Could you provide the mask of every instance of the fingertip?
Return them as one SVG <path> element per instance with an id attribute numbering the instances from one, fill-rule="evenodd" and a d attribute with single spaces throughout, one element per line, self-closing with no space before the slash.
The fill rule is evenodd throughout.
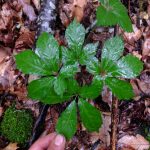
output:
<path id="1" fill-rule="evenodd" d="M 29 150 L 40 150 L 47 149 L 50 144 L 53 140 L 53 138 L 54 140 L 57 134 L 55 133 L 50 133 L 52 134 L 48 134 L 47 136 L 39 138 L 30 148 Z"/>
<path id="2" fill-rule="evenodd" d="M 57 147 L 58 146 L 62 145 L 65 140 L 65 138 L 61 135 L 58 134 L 55 138 L 54 143 Z"/>
<path id="3" fill-rule="evenodd" d="M 65 148 L 66 141 L 65 137 L 59 134 L 57 134 L 52 142 L 49 147 L 48 150 L 64 150 Z"/>

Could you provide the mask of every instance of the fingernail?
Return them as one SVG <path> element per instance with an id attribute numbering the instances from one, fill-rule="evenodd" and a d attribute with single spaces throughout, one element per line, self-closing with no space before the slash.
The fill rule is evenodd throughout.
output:
<path id="1" fill-rule="evenodd" d="M 54 141 L 55 145 L 59 146 L 63 143 L 64 137 L 60 135 L 57 135 L 55 138 L 55 143 Z"/>

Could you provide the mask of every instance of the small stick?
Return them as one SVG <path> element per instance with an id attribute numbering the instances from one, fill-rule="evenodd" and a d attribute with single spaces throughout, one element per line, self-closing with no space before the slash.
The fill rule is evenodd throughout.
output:
<path id="1" fill-rule="evenodd" d="M 118 99 L 115 97 L 113 97 L 112 100 L 112 109 L 111 113 L 112 111 L 111 116 L 111 150 L 116 150 L 117 138 L 117 132 L 118 118 Z M 119 31 L 119 27 L 117 24 L 114 28 L 114 35 L 115 37 L 118 33 Z"/>
<path id="2" fill-rule="evenodd" d="M 111 127 L 111 150 L 116 150 L 117 138 L 117 132 L 118 118 L 118 99 L 115 97 L 113 97 L 112 102 L 112 107 L 111 122 L 112 126 Z"/>
<path id="3" fill-rule="evenodd" d="M 36 121 L 33 129 L 33 133 L 31 138 L 28 144 L 28 148 L 34 143 L 36 139 L 40 136 L 43 129 L 43 123 L 45 120 L 45 116 L 46 118 L 47 111 L 49 107 L 49 105 L 43 105 L 42 107 L 41 105 L 40 114 L 41 115 L 39 115 L 37 120 Z"/>

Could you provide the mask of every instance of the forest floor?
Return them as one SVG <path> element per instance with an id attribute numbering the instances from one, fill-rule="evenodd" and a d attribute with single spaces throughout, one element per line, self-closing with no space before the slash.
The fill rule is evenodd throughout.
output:
<path id="1" fill-rule="evenodd" d="M 138 77 L 129 81 L 132 85 L 134 90 L 135 96 L 131 101 L 119 101 L 119 105 L 117 110 L 118 114 L 117 126 L 117 150 L 148 150 L 150 147 L 149 143 L 150 141 L 150 0 L 123 0 L 124 4 L 127 8 L 132 21 L 134 33 L 127 33 L 120 29 L 118 34 L 123 36 L 125 47 L 124 54 L 131 53 L 144 62 L 144 69 Z M 36 101 L 31 100 L 27 96 L 27 84 L 37 77 L 30 75 L 29 78 L 18 70 L 16 68 L 14 56 L 24 50 L 33 48 L 35 44 L 35 36 L 37 31 L 36 20 L 40 11 L 40 0 L 0 0 L 0 121 L 2 120 L 5 110 L 13 104 L 15 103 L 16 109 L 27 109 L 31 110 L 35 121 L 36 122 L 41 111 L 41 105 Z M 110 150 L 111 132 L 111 110 L 112 94 L 106 86 L 101 94 L 93 103 L 103 114 L 103 124 L 98 133 L 88 133 L 83 126 L 79 125 L 78 131 L 72 139 L 66 144 L 66 150 Z M 63 45 L 64 41 L 64 32 L 66 27 L 75 16 L 86 28 L 92 25 L 95 19 L 95 12 L 98 5 L 99 5 L 98 0 L 59 0 L 57 12 L 57 19 L 55 24 L 54 34 L 59 43 Z M 55 126 L 60 113 L 65 109 L 66 105 L 62 105 L 58 104 L 49 106 L 43 123 L 44 128 L 40 136 L 42 136 L 55 131 Z M 87 42 L 94 42 L 98 41 L 100 45 L 97 55 L 101 55 L 102 46 L 105 40 L 113 36 L 114 32 L 114 28 L 101 27 L 97 27 L 90 31 L 87 37 Z M 0 149 L 5 150 L 14 150 L 18 149 L 23 150 L 21 146 L 16 143 L 11 143 L 4 137 L 0 135 Z"/>

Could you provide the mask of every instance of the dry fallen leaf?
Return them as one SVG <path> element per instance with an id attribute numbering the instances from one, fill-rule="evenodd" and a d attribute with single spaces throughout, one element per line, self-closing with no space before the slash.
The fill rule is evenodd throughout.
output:
<path id="1" fill-rule="evenodd" d="M 17 143 L 11 143 L 6 147 L 1 150 L 17 150 L 19 147 L 18 148 Z"/>
<path id="2" fill-rule="evenodd" d="M 143 45 L 143 49 L 142 52 L 143 56 L 150 56 L 150 37 L 148 38 L 146 38 Z"/>
<path id="3" fill-rule="evenodd" d="M 30 0 L 18 0 L 22 6 L 24 14 L 25 13 L 26 14 L 30 21 L 34 21 L 36 18 L 37 17 L 35 13 L 34 9 L 30 4 Z"/>
<path id="4" fill-rule="evenodd" d="M 118 140 L 118 145 L 126 145 L 130 146 L 136 150 L 149 150 L 150 146 L 150 143 L 142 136 L 138 134 L 136 136 L 132 136 L 128 135 L 123 136 L 122 138 Z"/>
<path id="5" fill-rule="evenodd" d="M 149 70 L 145 70 L 141 73 L 140 78 L 141 79 L 136 79 L 130 83 L 133 85 L 133 88 L 135 92 L 136 96 L 140 94 L 143 94 L 137 90 L 139 90 L 148 95 L 150 95 L 150 71 Z M 133 83 L 135 82 L 138 84 Z"/>
<path id="6" fill-rule="evenodd" d="M 136 25 L 133 25 L 133 31 L 134 32 L 130 33 L 125 32 L 124 35 L 124 39 L 128 42 L 126 43 L 134 44 L 134 42 L 140 39 L 142 35 L 142 34 L 141 30 L 136 27 Z"/>
<path id="7" fill-rule="evenodd" d="M 40 0 L 32 0 L 32 1 L 34 5 L 39 12 L 40 9 Z"/>
<path id="8" fill-rule="evenodd" d="M 87 3 L 87 0 L 73 0 L 73 2 L 71 3 L 67 3 L 63 4 L 63 5 L 60 11 L 60 18 L 63 24 L 63 25 L 68 26 L 68 25 L 73 18 L 75 17 L 79 23 L 83 18 L 84 10 Z"/>
<path id="9" fill-rule="evenodd" d="M 22 91 L 23 91 L 23 89 L 25 88 L 21 87 L 22 83 L 16 85 L 15 82 L 16 84 L 17 80 L 20 80 L 20 82 L 23 81 L 19 79 L 21 78 L 18 78 L 20 74 L 20 72 L 16 73 L 15 71 L 15 67 L 14 60 L 13 61 L 12 57 L 8 56 L 4 61 L 0 63 L 0 90 L 10 91 L 15 92 L 13 91 L 17 88 L 20 88 L 17 90 Z M 24 93 L 25 92 L 21 93 L 24 94 Z"/>
<path id="10" fill-rule="evenodd" d="M 108 103 L 108 104 L 111 109 L 112 97 L 112 93 L 105 85 L 102 92 L 102 98 L 104 102 Z"/>
<path id="11" fill-rule="evenodd" d="M 16 40 L 15 44 L 15 48 L 17 52 L 22 50 L 23 49 L 28 48 L 32 48 L 32 47 L 34 43 L 35 32 L 31 31 L 27 28 L 23 27 L 21 27 L 20 31 L 20 35 L 18 39 Z"/>
<path id="12" fill-rule="evenodd" d="M 6 47 L 0 46 L 0 64 L 3 62 L 6 57 L 8 57 L 11 51 L 11 49 Z"/>
<path id="13" fill-rule="evenodd" d="M 14 10 L 13 11 L 7 3 L 6 3 L 2 6 L 2 10 L 0 12 L 0 30 L 12 29 L 10 28 L 12 28 L 14 19 L 18 16 L 17 15 Z"/>
<path id="14" fill-rule="evenodd" d="M 140 96 L 142 92 L 140 90 L 136 82 L 137 81 L 133 79 L 131 80 L 130 81 L 131 86 L 132 85 L 135 96 L 134 94 L 134 100 L 138 100 L 142 97 Z"/>
<path id="15" fill-rule="evenodd" d="M 73 7 L 74 5 L 73 10 L 74 8 L 73 13 L 73 15 L 77 20 L 79 23 L 82 19 L 84 14 L 84 9 L 87 3 L 87 0 L 74 0 Z"/>

